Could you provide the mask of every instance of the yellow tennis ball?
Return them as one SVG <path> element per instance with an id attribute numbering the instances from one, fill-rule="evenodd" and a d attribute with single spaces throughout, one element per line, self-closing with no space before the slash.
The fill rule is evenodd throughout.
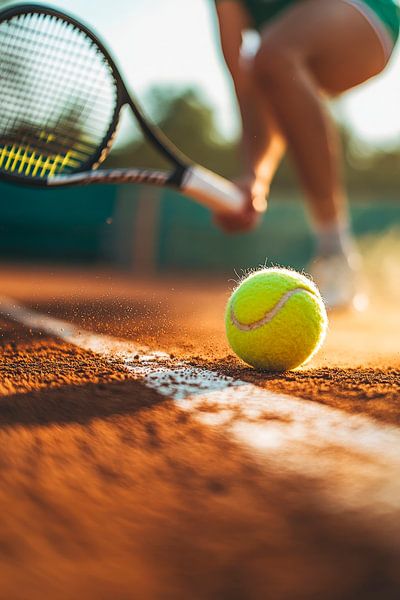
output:
<path id="1" fill-rule="evenodd" d="M 311 358 L 321 346 L 325 338 L 328 321 L 325 307 L 316 285 L 305 276 L 290 270 L 279 268 L 257 270 L 242 281 L 232 294 L 227 305 L 225 318 L 227 338 L 234 352 L 246 363 L 258 369 L 270 371 L 283 371 L 296 368 Z"/>

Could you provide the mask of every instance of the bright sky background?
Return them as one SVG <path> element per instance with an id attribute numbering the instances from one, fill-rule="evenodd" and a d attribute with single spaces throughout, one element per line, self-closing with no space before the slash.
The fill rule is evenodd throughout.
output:
<path id="1" fill-rule="evenodd" d="M 79 17 L 95 28 L 110 48 L 129 85 L 139 98 L 143 98 L 148 87 L 161 84 L 183 86 L 194 85 L 202 92 L 204 97 L 215 107 L 219 126 L 227 136 L 237 133 L 238 119 L 230 85 L 218 50 L 211 0 L 51 0 L 51 4 Z M 400 47 L 389 68 L 383 76 L 349 94 L 340 102 L 339 111 L 342 117 L 349 121 L 355 131 L 363 140 L 375 144 L 400 143 Z"/>

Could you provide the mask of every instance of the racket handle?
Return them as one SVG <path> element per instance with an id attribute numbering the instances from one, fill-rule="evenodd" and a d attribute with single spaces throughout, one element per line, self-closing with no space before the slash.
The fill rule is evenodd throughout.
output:
<path id="1" fill-rule="evenodd" d="M 245 204 L 245 196 L 238 186 L 205 168 L 196 165 L 188 168 L 183 179 L 181 187 L 181 191 L 210 209 L 219 212 L 228 212 L 237 213 L 241 211 Z"/>

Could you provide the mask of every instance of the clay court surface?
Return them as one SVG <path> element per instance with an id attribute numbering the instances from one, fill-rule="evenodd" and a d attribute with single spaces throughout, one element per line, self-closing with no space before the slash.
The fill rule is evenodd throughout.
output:
<path id="1" fill-rule="evenodd" d="M 255 373 L 237 360 L 226 345 L 223 326 L 223 308 L 234 282 L 227 277 L 212 278 L 160 277 L 149 280 L 105 270 L 91 271 L 8 266 L 1 270 L 0 407 L 0 598 L 5 600 L 68 599 L 145 599 L 154 600 L 253 599 L 274 600 L 399 599 L 400 593 L 400 367 L 398 297 L 373 293 L 369 309 L 361 314 L 345 312 L 332 315 L 328 339 L 320 354 L 306 367 L 284 375 Z"/>

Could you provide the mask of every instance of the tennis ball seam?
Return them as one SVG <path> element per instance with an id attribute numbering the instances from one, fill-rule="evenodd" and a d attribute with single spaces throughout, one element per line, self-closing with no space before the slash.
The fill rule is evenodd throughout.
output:
<path id="1" fill-rule="evenodd" d="M 317 295 L 311 291 L 305 288 L 296 288 L 285 293 L 274 306 L 271 310 L 270 310 L 260 319 L 250 324 L 243 323 L 236 317 L 233 306 L 231 306 L 230 314 L 231 320 L 235 327 L 241 331 L 252 331 L 269 323 L 293 296 L 299 293 L 305 293 L 315 299 Z"/>

